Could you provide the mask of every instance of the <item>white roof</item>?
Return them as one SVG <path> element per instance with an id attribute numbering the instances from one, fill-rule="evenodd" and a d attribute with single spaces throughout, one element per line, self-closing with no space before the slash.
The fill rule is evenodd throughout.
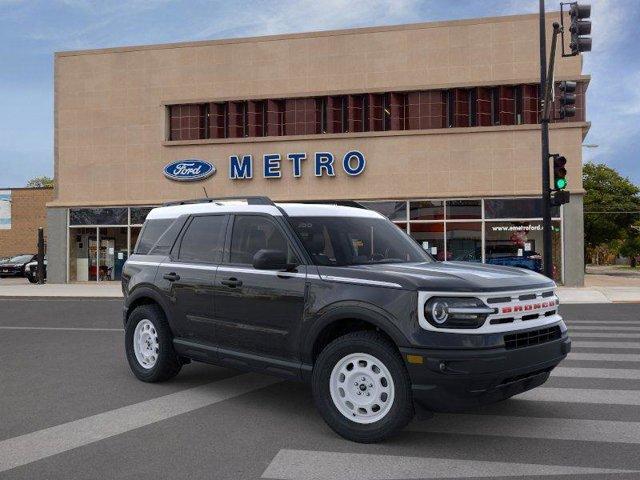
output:
<path id="1" fill-rule="evenodd" d="M 164 219 L 175 218 L 184 214 L 207 213 L 265 213 L 276 216 L 282 216 L 281 210 L 272 205 L 250 205 L 242 201 L 223 201 L 219 203 L 199 203 L 153 208 L 146 219 Z M 383 216 L 375 211 L 365 209 L 327 204 L 281 203 L 276 204 L 283 208 L 287 214 L 293 217 L 305 216 L 352 217 L 360 217 L 379 218 Z"/>

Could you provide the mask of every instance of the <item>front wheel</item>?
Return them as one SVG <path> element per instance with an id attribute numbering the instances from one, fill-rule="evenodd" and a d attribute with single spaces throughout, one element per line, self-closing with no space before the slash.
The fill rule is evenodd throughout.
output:
<path id="1" fill-rule="evenodd" d="M 141 305 L 133 310 L 130 315 L 125 330 L 125 345 L 127 360 L 134 375 L 140 380 L 147 382 L 160 382 L 172 378 L 179 373 L 182 364 L 173 347 L 173 337 L 163 311 L 156 305 Z"/>
<path id="2" fill-rule="evenodd" d="M 30 283 L 37 283 L 37 277 L 36 279 L 35 275 L 27 274 L 27 278 Z"/>
<path id="3" fill-rule="evenodd" d="M 410 379 L 399 352 L 388 340 L 377 332 L 363 331 L 348 334 L 333 341 L 320 354 L 314 367 L 312 385 L 315 403 L 320 413 L 328 425 L 337 433 L 347 439 L 363 443 L 370 443 L 380 441 L 394 434 L 408 424 L 414 413 Z"/>

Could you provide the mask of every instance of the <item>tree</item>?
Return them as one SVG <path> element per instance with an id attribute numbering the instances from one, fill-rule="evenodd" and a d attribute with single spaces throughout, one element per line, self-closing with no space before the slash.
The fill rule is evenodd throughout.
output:
<path id="1" fill-rule="evenodd" d="M 640 189 L 627 178 L 623 177 L 615 170 L 605 164 L 585 163 L 583 170 L 583 184 L 586 191 L 584 198 L 584 213 L 585 243 L 587 247 L 594 248 L 600 245 L 616 240 L 624 240 L 631 237 L 631 227 L 640 214 Z"/>
<path id="2" fill-rule="evenodd" d="M 26 186 L 30 188 L 39 188 L 54 187 L 54 180 L 47 176 L 39 176 L 33 178 L 28 181 Z"/>

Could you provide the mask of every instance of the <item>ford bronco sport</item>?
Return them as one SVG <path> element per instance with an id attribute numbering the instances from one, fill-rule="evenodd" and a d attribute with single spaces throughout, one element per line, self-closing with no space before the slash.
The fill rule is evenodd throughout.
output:
<path id="1" fill-rule="evenodd" d="M 311 383 L 316 407 L 329 426 L 345 438 L 359 442 L 376 442 L 403 428 L 414 416 L 414 401 L 431 411 L 456 411 L 504 399 L 541 385 L 571 348 L 566 326 L 559 314 L 554 282 L 539 274 L 520 268 L 456 262 L 437 262 L 391 221 L 371 210 L 339 205 L 274 203 L 266 197 L 211 199 L 177 202 L 150 211 L 132 256 L 126 262 L 122 276 L 126 354 L 132 371 L 141 381 L 156 382 L 171 379 L 191 360 L 256 371 Z"/>

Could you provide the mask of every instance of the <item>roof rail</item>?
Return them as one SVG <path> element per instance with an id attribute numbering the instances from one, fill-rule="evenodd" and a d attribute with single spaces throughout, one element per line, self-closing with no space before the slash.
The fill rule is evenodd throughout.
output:
<path id="1" fill-rule="evenodd" d="M 267 196 L 227 196 L 229 197 L 206 198 L 200 198 L 168 202 L 164 203 L 163 206 L 171 206 L 206 203 L 218 203 L 230 200 L 245 200 L 248 205 L 266 205 L 275 206 L 274 202 Z"/>
<path id="2" fill-rule="evenodd" d="M 307 204 L 324 204 L 342 206 L 369 210 L 369 208 L 362 204 L 356 201 L 350 200 L 310 200 L 308 201 L 302 201 L 298 203 Z"/>

